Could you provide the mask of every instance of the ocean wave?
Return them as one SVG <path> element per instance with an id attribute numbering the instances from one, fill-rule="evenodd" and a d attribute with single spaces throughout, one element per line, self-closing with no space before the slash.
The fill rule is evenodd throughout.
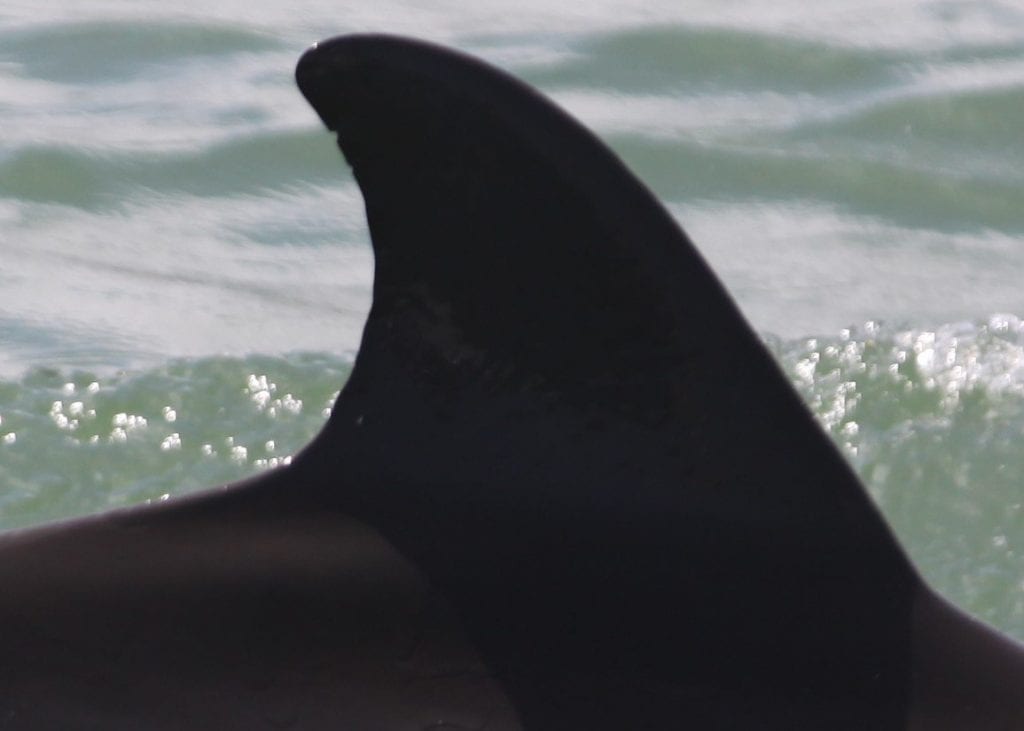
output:
<path id="1" fill-rule="evenodd" d="M 198 150 L 163 152 L 93 150 L 52 145 L 22 148 L 11 152 L 0 161 L 0 193 L 26 201 L 55 203 L 89 209 L 112 207 L 123 199 L 138 199 L 144 190 L 205 196 L 227 196 L 327 182 L 337 183 L 344 179 L 345 167 L 335 156 L 323 154 L 331 147 L 328 136 L 315 128 L 306 130 L 272 131 L 234 137 Z"/>
<path id="2" fill-rule="evenodd" d="M 881 145 L 900 150 L 903 156 L 924 159 L 957 159 L 989 172 L 1002 171 L 1019 183 L 1021 157 L 1017 118 L 1024 103 L 1024 84 L 1006 87 L 964 90 L 940 93 L 907 93 L 899 95 L 886 95 L 823 114 L 792 127 L 787 133 L 788 141 L 833 139 L 833 144 L 854 140 L 877 147 Z"/>
<path id="3" fill-rule="evenodd" d="M 43 80 L 75 84 L 128 79 L 151 70 L 154 65 L 167 64 L 202 56 L 221 56 L 239 53 L 257 53 L 280 48 L 282 43 L 266 32 L 246 29 L 244 25 L 204 24 L 193 22 L 142 22 L 92 20 L 79 23 L 58 23 L 4 33 L 0 59 L 19 68 L 23 75 Z"/>
<path id="4" fill-rule="evenodd" d="M 1018 481 L 1024 467 L 1018 436 L 1024 429 L 1024 321 L 1012 315 L 995 315 L 982 322 L 949 323 L 932 328 L 904 328 L 871 322 L 827 336 L 767 340 L 770 349 L 821 425 L 854 466 L 928 578 L 950 596 L 1009 631 L 1024 637 L 1024 610 L 1014 596 L 1024 577 L 1017 555 L 1024 549 L 1024 515 Z M 308 353 L 283 356 L 216 357 L 174 360 L 145 370 L 108 374 L 36 368 L 16 379 L 0 380 L 0 523 L 0 529 L 186 493 L 284 463 L 320 429 L 351 367 L 351 357 Z"/>
<path id="5" fill-rule="evenodd" d="M 797 38 L 722 28 L 691 26 L 653 26 L 627 29 L 583 38 L 571 46 L 573 55 L 540 68 L 528 66 L 523 69 L 530 82 L 556 89 L 568 86 L 628 90 L 635 93 L 698 91 L 703 88 L 816 92 L 833 93 L 877 86 L 895 77 L 908 56 L 892 52 L 872 51 L 813 42 Z"/>
<path id="6" fill-rule="evenodd" d="M 830 203 L 855 214 L 881 218 L 905 225 L 951 231 L 988 228 L 1015 232 L 1024 231 L 1024 189 L 1017 180 L 1008 181 L 959 169 L 928 166 L 923 160 L 908 158 L 883 145 L 869 149 L 823 150 L 805 144 L 791 151 L 753 142 L 729 145 L 671 141 L 615 134 L 609 141 L 613 147 L 662 198 L 675 203 L 703 198 L 729 200 L 804 200 Z"/>

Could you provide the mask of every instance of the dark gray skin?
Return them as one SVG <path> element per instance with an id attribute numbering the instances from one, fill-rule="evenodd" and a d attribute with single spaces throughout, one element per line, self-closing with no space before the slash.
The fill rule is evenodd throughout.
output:
<path id="1" fill-rule="evenodd" d="M 647 189 L 591 134 L 528 87 L 473 59 L 426 44 L 381 35 L 332 39 L 306 53 L 296 70 L 300 89 L 333 131 L 364 195 L 377 264 L 373 304 L 356 364 L 325 429 L 287 468 L 201 495 L 0 537 L 0 725 L 9 728 L 429 729 L 705 729 L 983 731 L 1024 728 L 1024 649 L 945 604 L 924 585 L 852 472 L 814 421 L 687 238 Z"/>
<path id="2" fill-rule="evenodd" d="M 4 659 L 0 676 L 0 727 L 15 729 L 422 729 L 443 718 L 454 728 L 519 728 L 506 696 L 468 644 L 445 602 L 432 591 L 421 573 L 374 530 L 343 515 L 260 501 L 257 493 L 295 488 L 286 469 L 258 481 L 164 506 L 124 511 L 4 536 L 0 554 L 0 637 Z"/>
<path id="3" fill-rule="evenodd" d="M 998 729 L 1007 731 L 1024 728 L 1024 701 L 1021 696 L 1024 685 L 1024 652 L 1019 644 L 966 615 L 924 587 L 915 597 L 913 620 L 913 659 L 911 704 L 908 728 L 912 731 L 965 731 L 969 729 Z"/>

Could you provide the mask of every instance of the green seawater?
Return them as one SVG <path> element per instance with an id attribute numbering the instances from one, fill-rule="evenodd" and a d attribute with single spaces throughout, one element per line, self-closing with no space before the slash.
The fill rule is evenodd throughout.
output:
<path id="1" fill-rule="evenodd" d="M 1024 638 L 1024 492 L 1021 485 L 1024 463 L 1020 442 L 1024 426 L 1024 323 L 1012 316 L 996 316 L 984 323 L 948 325 L 934 330 L 901 329 L 870 322 L 832 336 L 785 341 L 770 338 L 769 346 L 818 419 L 859 474 L 922 574 L 945 594 L 987 621 Z"/>
<path id="2" fill-rule="evenodd" d="M 98 375 L 86 371 L 62 372 L 43 368 L 32 370 L 19 380 L 0 384 L 0 530 L 21 527 L 43 521 L 157 500 L 232 481 L 256 471 L 283 465 L 320 430 L 350 369 L 347 361 L 331 355 L 295 354 L 288 356 L 217 357 L 172 361 L 151 370 Z"/>

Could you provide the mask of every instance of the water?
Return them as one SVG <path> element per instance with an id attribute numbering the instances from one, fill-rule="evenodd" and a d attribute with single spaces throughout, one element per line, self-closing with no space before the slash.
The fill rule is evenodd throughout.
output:
<path id="1" fill-rule="evenodd" d="M 86 2 L 5 3 L 0 19 L 0 529 L 196 490 L 283 462 L 319 428 L 350 367 L 369 302 L 373 266 L 359 193 L 332 143 L 293 87 L 293 63 L 309 42 L 345 31 L 378 30 L 418 35 L 476 53 L 536 84 L 597 131 L 647 181 L 689 231 L 822 422 L 855 466 L 929 580 L 968 609 L 1024 639 L 1024 532 L 1021 443 L 1024 415 L 1024 144 L 1024 12 L 1018 4 L 994 2 L 735 2 L 555 3 L 535 1 L 419 4 L 386 0 L 342 10 L 334 3 Z"/>

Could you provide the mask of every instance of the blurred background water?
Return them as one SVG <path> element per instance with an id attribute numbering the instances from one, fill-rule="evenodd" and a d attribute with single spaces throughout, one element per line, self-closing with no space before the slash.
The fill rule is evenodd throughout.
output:
<path id="1" fill-rule="evenodd" d="M 360 195 L 328 135 L 293 87 L 292 68 L 304 46 L 333 34 L 371 30 L 417 35 L 478 54 L 541 88 L 600 134 L 659 195 L 709 259 L 819 418 L 857 469 L 927 577 L 959 604 L 1024 639 L 1024 451 L 1024 288 L 1024 8 L 1018 3 L 969 0 L 646 2 L 372 2 L 299 2 L 53 0 L 0 7 L 0 530 L 176 494 L 279 465 L 317 431 L 349 370 L 369 303 L 373 266 Z"/>

